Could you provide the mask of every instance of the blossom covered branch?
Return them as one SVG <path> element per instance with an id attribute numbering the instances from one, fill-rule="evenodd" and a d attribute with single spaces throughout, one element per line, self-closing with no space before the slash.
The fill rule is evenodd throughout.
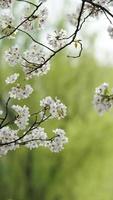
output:
<path id="1" fill-rule="evenodd" d="M 14 120 L 10 121 L 7 121 L 8 115 L 8 106 L 9 98 L 6 104 L 6 112 L 5 117 L 1 117 L 0 120 L 0 155 L 5 154 L 10 150 L 14 150 L 20 146 L 21 145 L 23 145 L 31 149 L 36 148 L 40 146 L 48 147 L 51 151 L 56 152 L 58 152 L 62 150 L 64 145 L 68 140 L 65 134 L 64 130 L 60 129 L 56 128 L 58 129 L 53 130 L 54 135 L 50 138 L 48 138 L 44 128 L 40 127 L 45 121 L 54 119 L 61 119 L 65 117 L 66 115 L 67 110 L 65 105 L 61 103 L 61 101 L 56 98 L 55 100 L 50 97 L 47 97 L 40 101 L 40 105 L 41 109 L 39 112 L 30 114 L 29 107 L 25 105 L 24 106 L 16 105 L 12 105 L 12 108 L 15 112 Z M 26 97 L 26 92 L 20 91 L 20 96 L 24 94 Z M 15 125 L 15 129 L 10 128 L 11 123 Z M 1 110 L 0 114 L 3 115 L 3 113 Z M 31 119 L 31 124 L 30 122 Z"/>

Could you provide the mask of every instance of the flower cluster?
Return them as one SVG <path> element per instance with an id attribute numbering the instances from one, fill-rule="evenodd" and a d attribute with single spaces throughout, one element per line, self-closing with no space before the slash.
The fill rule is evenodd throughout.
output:
<path id="1" fill-rule="evenodd" d="M 23 87 L 25 88 L 21 88 L 19 84 L 18 83 L 16 87 L 12 87 L 10 91 L 9 90 L 9 94 L 10 98 L 18 99 L 19 100 L 28 98 L 32 93 L 33 91 L 33 89 L 30 84 L 29 86 L 28 84 Z"/>
<path id="2" fill-rule="evenodd" d="M 38 46 L 37 44 L 33 42 L 32 44 L 31 42 L 31 46 L 30 44 L 29 50 L 25 51 L 23 55 L 23 59 L 22 64 L 23 70 L 26 76 L 26 79 L 32 78 L 34 76 L 41 76 L 47 74 L 47 73 L 50 69 L 50 65 L 49 62 L 44 63 L 47 58 L 48 57 L 46 52 L 45 52 L 43 48 L 39 48 L 39 44 Z"/>
<path id="3" fill-rule="evenodd" d="M 103 11 L 99 6 L 95 6 L 91 3 L 92 4 L 87 3 L 85 6 L 85 10 L 87 10 L 90 14 L 91 12 L 91 16 L 94 17 L 98 17 L 101 13 L 102 15 Z M 106 8 L 108 7 L 109 0 L 93 0 L 90 2 L 94 2 L 94 3 L 103 7 Z"/>
<path id="4" fill-rule="evenodd" d="M 52 131 L 56 134 L 55 135 L 54 139 L 50 142 L 49 147 L 52 152 L 58 152 L 62 150 L 64 147 L 62 146 L 68 142 L 68 139 L 65 135 L 65 131 L 61 129 L 57 129 Z"/>
<path id="5" fill-rule="evenodd" d="M 48 16 L 48 9 L 46 7 L 42 9 L 41 8 L 38 14 L 36 15 L 38 23 L 38 27 L 41 28 L 43 28 L 47 20 Z"/>
<path id="6" fill-rule="evenodd" d="M 20 51 L 18 46 L 14 46 L 9 49 L 10 50 L 5 51 L 5 59 L 11 66 L 15 66 L 16 64 L 20 63 L 21 59 Z"/>
<path id="7" fill-rule="evenodd" d="M 19 147 L 19 144 L 16 144 L 16 142 L 14 143 L 13 141 L 19 140 L 17 139 L 19 138 L 17 134 L 18 132 L 18 130 L 14 130 L 10 128 L 7 126 L 0 129 L 0 156 L 3 155 L 8 154 L 6 153 L 10 150 L 14 150 Z M 4 144 L 6 145 L 3 145 Z"/>
<path id="8" fill-rule="evenodd" d="M 25 78 L 28 79 L 33 77 L 34 76 L 41 76 L 47 74 L 47 73 L 50 69 L 50 66 L 49 61 L 44 64 L 44 63 L 48 57 L 47 53 L 43 50 L 45 49 L 39 47 L 39 45 L 33 42 L 32 42 L 28 50 L 22 53 L 21 53 L 20 49 L 16 46 L 14 46 L 7 51 L 5 53 L 5 59 L 10 65 L 15 66 L 16 64 L 20 64 L 21 65 L 23 70 L 25 74 Z"/>
<path id="9" fill-rule="evenodd" d="M 37 148 L 40 146 L 45 146 L 46 141 L 47 137 L 47 135 L 44 131 L 44 128 L 39 127 L 31 131 L 31 133 L 24 136 L 26 137 L 23 138 L 23 142 L 27 143 L 25 145 L 25 146 L 30 149 Z"/>
<path id="10" fill-rule="evenodd" d="M 47 38 L 49 45 L 51 45 L 54 50 L 56 50 L 62 47 L 66 44 L 66 40 L 67 32 L 63 29 L 59 30 L 61 31 L 56 30 L 52 33 L 54 34 L 48 34 Z"/>
<path id="11" fill-rule="evenodd" d="M 4 11 L 2 12 L 1 10 L 0 19 L 0 35 L 4 35 L 2 36 L 6 35 L 9 35 L 14 29 L 14 21 L 12 13 L 11 13 L 9 9 L 9 12 Z M 12 37 L 13 35 L 9 38 L 14 38 Z"/>
<path id="12" fill-rule="evenodd" d="M 55 118 L 60 119 L 65 117 L 67 112 L 67 107 L 58 99 L 56 97 L 54 101 L 49 95 L 48 97 L 47 97 L 40 101 L 40 106 L 46 110 L 48 110 L 50 114 L 51 118 Z"/>
<path id="13" fill-rule="evenodd" d="M 19 76 L 19 73 L 15 73 L 6 78 L 5 82 L 7 83 L 5 84 L 11 84 L 15 83 Z"/>
<path id="14" fill-rule="evenodd" d="M 29 19 L 28 14 L 28 12 L 29 14 L 31 9 L 32 8 L 28 7 L 27 8 L 23 14 L 22 18 L 21 16 L 21 21 L 24 21 L 23 25 L 22 23 L 22 27 L 26 32 L 26 30 L 28 31 L 32 31 L 37 27 L 39 28 L 37 29 L 42 29 L 46 22 L 48 17 L 48 11 L 47 7 L 40 8 L 36 11 L 34 15 L 32 15 Z M 41 2 L 43 3 L 42 0 Z"/>
<path id="15" fill-rule="evenodd" d="M 52 152 L 56 152 L 56 153 L 60 151 L 64 148 L 64 143 L 65 145 L 68 141 L 68 139 L 65 135 L 65 134 L 64 130 L 60 129 L 53 130 L 54 135 L 52 139 L 50 139 L 48 138 L 46 132 L 45 134 L 44 128 L 39 127 L 35 129 L 29 134 L 27 136 L 26 134 L 23 140 L 26 144 L 25 146 L 30 149 L 37 148 L 41 146 L 43 146 L 49 148 Z"/>
<path id="16" fill-rule="evenodd" d="M 0 0 L 0 7 L 4 9 L 9 8 L 11 6 L 12 0 Z"/>
<path id="17" fill-rule="evenodd" d="M 25 105 L 22 107 L 18 105 L 13 105 L 12 108 L 17 114 L 16 118 L 15 123 L 18 127 L 21 131 L 22 130 L 25 129 L 28 124 L 29 118 L 30 117 L 29 108 Z"/>
<path id="18" fill-rule="evenodd" d="M 100 115 L 101 115 L 105 112 L 107 111 L 112 107 L 113 103 L 113 95 L 109 95 L 109 93 L 108 89 L 109 85 L 107 83 L 103 83 L 103 84 L 96 88 L 94 97 L 93 102 L 95 108 Z"/>
<path id="19" fill-rule="evenodd" d="M 48 108 L 51 115 L 46 116 L 48 117 L 46 119 L 44 115 L 43 116 L 40 121 L 37 121 L 37 116 L 36 119 L 31 126 L 29 122 L 32 116 L 30 113 L 29 109 L 26 105 L 22 106 L 18 105 L 12 105 L 12 109 L 16 112 L 15 119 L 13 123 L 18 127 L 14 130 L 8 126 L 8 122 L 6 127 L 2 126 L 4 127 L 1 126 L 0 131 L 0 155 L 5 155 L 10 150 L 14 150 L 22 145 L 24 145 L 28 148 L 30 149 L 37 148 L 41 146 L 49 148 L 51 152 L 60 152 L 63 148 L 64 150 L 64 145 L 68 142 L 68 138 L 65 135 L 65 131 L 62 129 L 56 128 L 58 129 L 53 130 L 54 135 L 50 138 L 47 135 L 47 134 L 43 128 L 39 126 L 41 123 L 47 119 L 51 118 L 51 116 L 59 119 L 64 117 L 66 114 L 66 105 L 62 104 L 60 100 L 56 99 L 55 101 L 50 97 L 46 97 L 40 101 L 41 107 L 43 107 L 46 112 Z M 20 131 L 24 130 L 24 131 L 20 137 L 18 134 L 20 129 Z M 52 110 L 52 106 L 53 107 L 55 106 L 56 111 L 55 114 Z M 34 113 L 33 116 L 39 114 L 39 111 L 38 113 Z M 2 111 L 1 114 L 3 113 Z"/>
<path id="20" fill-rule="evenodd" d="M 26 20 L 27 18 L 27 16 L 23 16 L 22 18 L 21 16 L 21 21 L 25 21 L 22 25 L 22 29 L 26 31 L 27 30 L 28 31 L 32 31 L 33 29 L 33 24 L 31 20 Z"/>

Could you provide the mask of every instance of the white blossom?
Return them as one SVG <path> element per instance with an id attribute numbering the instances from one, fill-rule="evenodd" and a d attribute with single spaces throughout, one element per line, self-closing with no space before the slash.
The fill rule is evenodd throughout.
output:
<path id="1" fill-rule="evenodd" d="M 54 102 L 54 100 L 49 96 L 47 97 L 46 97 L 40 101 L 40 106 L 43 107 L 49 107 L 50 109 L 50 107 Z"/>
<path id="2" fill-rule="evenodd" d="M 15 83 L 19 76 L 19 73 L 15 73 L 6 78 L 5 82 L 7 83 L 5 84 L 10 84 Z"/>
<path id="3" fill-rule="evenodd" d="M 47 73 L 50 69 L 50 67 L 49 62 L 47 62 L 44 64 L 43 64 L 47 58 L 47 53 L 41 48 L 39 48 L 39 45 L 38 45 L 33 42 L 30 46 L 29 48 L 30 49 L 25 52 L 24 51 L 24 55 L 23 57 L 25 58 L 22 63 L 23 69 L 26 75 L 27 80 L 28 79 L 33 77 L 34 76 L 41 76 L 47 74 Z"/>
<path id="4" fill-rule="evenodd" d="M 22 130 L 25 129 L 28 124 L 29 119 L 30 115 L 29 109 L 25 104 L 22 108 L 20 105 L 13 105 L 12 108 L 16 113 L 17 111 L 17 116 L 15 122 L 15 123 L 18 127 L 18 128 Z"/>
<path id="5" fill-rule="evenodd" d="M 93 101 L 94 106 L 98 113 L 101 115 L 105 112 L 109 110 L 112 106 L 113 102 L 113 100 L 112 96 L 108 95 L 108 86 L 110 86 L 106 83 L 104 83 L 101 85 L 97 88 L 96 88 Z"/>
<path id="6" fill-rule="evenodd" d="M 12 47 L 7 51 L 5 51 L 5 58 L 8 63 L 13 66 L 19 63 L 20 63 L 21 58 L 20 51 L 18 46 L 14 46 Z"/>
<path id="7" fill-rule="evenodd" d="M 59 30 L 61 31 L 55 30 L 53 33 L 49 34 L 48 34 L 47 38 L 48 42 L 52 47 L 52 48 L 56 50 L 62 47 L 66 44 L 66 38 L 67 34 L 65 30 L 63 29 Z"/>
<path id="8" fill-rule="evenodd" d="M 3 35 L 9 35 L 14 29 L 14 24 L 13 20 L 14 22 L 12 14 L 9 9 L 6 13 L 6 11 L 1 12 L 0 17 L 0 34 Z M 14 38 L 11 36 L 15 36 L 13 34 L 9 37 L 12 38 Z"/>
<path id="9" fill-rule="evenodd" d="M 23 137 L 23 142 L 25 142 L 25 146 L 31 149 L 36 148 L 40 147 L 38 146 L 43 146 L 44 145 L 47 138 L 47 134 L 44 132 L 44 128 L 39 127 L 33 130 L 32 131 L 30 134 L 25 135 L 24 139 Z"/>
<path id="10" fill-rule="evenodd" d="M 21 19 L 22 23 L 25 19 L 26 21 L 22 24 L 22 28 L 26 31 L 32 31 L 33 29 L 33 25 L 31 20 L 26 20 L 27 18 L 27 16 L 25 16 L 21 17 Z"/>
<path id="11" fill-rule="evenodd" d="M 103 10 L 97 6 L 93 6 L 92 4 L 86 3 L 85 6 L 85 10 L 89 12 L 89 14 L 90 12 L 92 17 L 97 17 L 104 12 L 103 11 Z M 105 9 L 106 7 L 108 11 L 109 10 L 108 6 L 109 6 L 108 2 L 109 4 L 109 0 L 92 0 L 93 2 L 104 7 Z"/>
<path id="12" fill-rule="evenodd" d="M 5 9 L 10 7 L 12 2 L 12 0 L 0 0 L 0 8 L 1 8 Z"/>
<path id="13" fill-rule="evenodd" d="M 24 142 L 26 147 L 30 149 L 37 148 L 40 146 L 43 146 L 48 148 L 53 152 L 58 152 L 62 150 L 63 148 L 64 150 L 64 143 L 65 145 L 68 141 L 68 139 L 65 135 L 65 131 L 63 129 L 59 129 L 53 130 L 54 135 L 53 137 L 49 139 L 47 136 L 48 135 L 44 132 L 44 128 L 39 127 L 35 129 L 31 132 L 31 133 L 24 136 L 23 141 Z"/>
<path id="14" fill-rule="evenodd" d="M 0 141 L 1 139 L 2 143 L 6 143 L 7 141 L 7 143 L 15 140 L 18 139 L 17 132 L 18 134 L 18 130 L 13 130 L 7 126 L 6 126 L 1 129 L 0 130 Z"/>
<path id="15" fill-rule="evenodd" d="M 54 101 L 49 95 L 48 97 L 46 97 L 40 101 L 40 106 L 44 108 L 49 110 L 51 117 L 51 118 L 55 118 L 60 119 L 65 117 L 67 112 L 67 107 L 58 99 L 56 97 Z"/>
<path id="16" fill-rule="evenodd" d="M 3 144 L 7 144 L 3 146 L 4 145 L 0 145 L 0 155 L 4 155 L 8 153 L 7 152 L 10 150 L 14 150 L 20 146 L 14 142 L 12 142 L 18 140 L 18 138 L 19 138 L 17 134 L 18 132 L 18 130 L 14 130 L 10 128 L 7 126 L 5 128 L 4 126 L 1 130 L 0 128 L 0 143 Z"/>
<path id="17" fill-rule="evenodd" d="M 48 16 L 48 10 L 45 6 L 45 8 L 40 9 L 38 14 L 37 15 L 38 26 L 39 28 L 43 28 L 43 27 L 45 24 L 47 20 Z"/>
<path id="18" fill-rule="evenodd" d="M 40 29 L 40 28 L 44 28 L 42 27 L 44 26 L 46 21 L 47 21 L 48 14 L 48 10 L 45 6 L 45 8 L 40 8 L 36 13 L 29 18 L 28 19 L 28 14 L 30 9 L 29 7 L 21 18 L 21 21 L 25 21 L 24 20 L 26 21 L 22 24 L 22 29 L 23 27 L 26 32 L 26 30 L 29 31 L 35 30 L 36 26 Z"/>
<path id="19" fill-rule="evenodd" d="M 64 143 L 65 145 L 68 141 L 68 139 L 65 135 L 65 131 L 62 129 L 57 129 L 52 131 L 55 133 L 55 137 L 54 138 L 49 145 L 49 147 L 52 152 L 56 152 L 56 153 L 62 150 L 63 148 L 64 150 Z"/>
<path id="20" fill-rule="evenodd" d="M 19 84 L 18 83 L 17 87 L 12 87 L 10 91 L 9 90 L 9 94 L 10 98 L 18 99 L 19 100 L 28 98 L 32 93 L 33 91 L 33 87 L 32 89 L 31 85 L 28 84 L 23 87 L 25 88 L 21 88 Z"/>

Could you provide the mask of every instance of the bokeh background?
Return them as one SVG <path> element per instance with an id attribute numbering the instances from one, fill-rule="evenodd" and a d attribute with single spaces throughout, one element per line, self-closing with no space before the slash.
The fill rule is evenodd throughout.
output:
<path id="1" fill-rule="evenodd" d="M 49 95 L 53 97 L 57 96 L 59 98 L 68 106 L 68 115 L 64 120 L 58 121 L 47 122 L 43 125 L 49 133 L 54 128 L 59 127 L 65 130 L 69 139 L 69 143 L 65 145 L 65 149 L 61 152 L 57 154 L 51 152 L 47 149 L 41 148 L 30 151 L 24 148 L 18 149 L 13 152 L 9 152 L 8 155 L 0 158 L 0 200 L 70 200 L 113 200 L 113 110 L 100 117 L 93 108 L 92 101 L 95 88 L 103 82 L 108 82 L 112 88 L 113 84 L 113 70 L 112 63 L 105 66 L 105 61 L 99 63 L 92 51 L 89 52 L 89 49 L 85 49 L 83 54 L 79 59 L 71 60 L 66 57 L 67 52 L 60 54 L 54 59 L 52 60 L 50 72 L 45 76 L 31 81 L 35 91 L 31 98 L 22 103 L 29 105 L 32 110 L 38 109 L 40 99 Z M 14 43 L 14 41 L 5 40 L 0 43 L 0 54 L 1 58 L 0 71 L 0 103 L 2 108 L 4 108 L 4 103 L 7 97 L 8 87 L 5 86 L 4 81 L 5 77 L 10 73 L 14 71 L 14 69 L 7 65 L 3 58 L 4 50 Z M 21 43 L 22 48 L 25 49 L 30 41 L 29 39 L 19 35 L 17 41 Z M 95 34 L 84 38 L 87 39 L 90 48 L 94 49 L 96 37 Z M 61 15 L 56 25 L 59 27 L 65 24 Z M 63 1 L 62 9 L 64 9 L 67 1 Z M 21 70 L 17 67 L 17 71 Z M 108 60 L 106 55 L 105 60 Z M 83 43 L 85 44 L 86 39 Z"/>

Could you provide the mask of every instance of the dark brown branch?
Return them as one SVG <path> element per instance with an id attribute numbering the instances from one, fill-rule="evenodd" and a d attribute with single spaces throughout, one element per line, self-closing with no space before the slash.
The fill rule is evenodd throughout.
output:
<path id="1" fill-rule="evenodd" d="M 104 11 L 110 16 L 113 18 L 113 14 L 107 9 L 99 4 L 92 2 L 94 1 L 88 0 L 81 0 L 86 3 L 86 2 L 93 6 L 94 7 L 98 8 L 103 11 Z"/>

